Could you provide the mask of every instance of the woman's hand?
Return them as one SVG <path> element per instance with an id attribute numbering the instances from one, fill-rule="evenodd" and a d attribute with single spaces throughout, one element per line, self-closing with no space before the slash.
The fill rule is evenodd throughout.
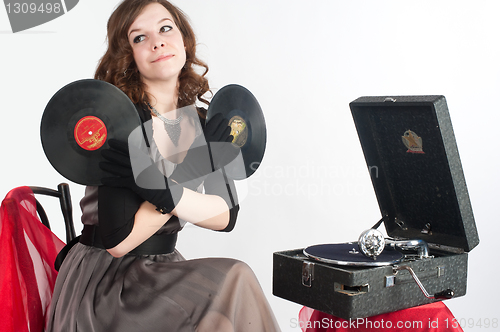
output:
<path id="1" fill-rule="evenodd" d="M 102 156 L 108 161 L 99 163 L 101 169 L 115 176 L 111 177 L 106 177 L 101 179 L 102 184 L 111 187 L 121 187 L 130 189 L 136 193 L 145 200 L 156 206 L 158 211 L 164 214 L 169 213 L 173 210 L 181 198 L 183 193 L 184 188 L 165 177 L 153 163 L 145 169 L 135 179 L 131 164 L 128 144 L 121 141 L 110 139 L 109 144 L 110 148 L 102 151 Z"/>
<path id="2" fill-rule="evenodd" d="M 231 143 L 233 137 L 230 133 L 231 129 L 228 124 L 228 120 L 224 118 L 222 114 L 218 113 L 208 122 L 204 129 L 204 133 L 206 144 L 191 148 L 187 153 L 182 163 L 178 164 L 170 178 L 180 184 L 187 184 L 187 188 L 195 189 L 201 184 L 207 175 L 225 166 L 235 159 L 240 152 L 239 148 Z"/>
<path id="3" fill-rule="evenodd" d="M 137 247 L 154 234 L 169 220 L 172 215 L 170 214 L 161 214 L 156 211 L 156 207 L 145 200 L 137 211 L 134 218 L 134 224 L 132 230 L 126 238 L 114 247 L 106 250 L 114 257 L 121 257 Z"/>

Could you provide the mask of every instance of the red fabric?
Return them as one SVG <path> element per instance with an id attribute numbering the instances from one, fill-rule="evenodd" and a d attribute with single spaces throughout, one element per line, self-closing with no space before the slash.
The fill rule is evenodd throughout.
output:
<path id="1" fill-rule="evenodd" d="M 29 187 L 19 187 L 9 192 L 4 199 L 0 208 L 0 305 L 2 314 L 0 316 L 0 331 L 13 331 L 17 332 L 34 331 L 38 332 L 43 331 L 45 322 L 44 316 L 49 306 L 57 274 L 54 268 L 54 261 L 58 253 L 65 244 L 39 221 L 36 212 L 36 204 L 34 196 Z"/>
<path id="2" fill-rule="evenodd" d="M 354 331 L 358 332 L 369 331 L 424 331 L 441 332 L 445 331 L 456 332 L 463 332 L 458 322 L 451 312 L 443 302 L 436 302 L 429 304 L 361 319 L 346 320 L 332 316 L 322 312 L 311 309 L 307 307 L 303 307 L 299 313 L 299 324 L 303 332 L 330 332 L 339 331 L 343 332 Z"/>

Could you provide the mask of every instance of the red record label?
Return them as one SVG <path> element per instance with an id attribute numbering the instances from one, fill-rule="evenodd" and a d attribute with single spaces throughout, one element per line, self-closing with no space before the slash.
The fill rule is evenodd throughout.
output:
<path id="1" fill-rule="evenodd" d="M 96 150 L 103 146 L 106 140 L 107 136 L 107 130 L 104 122 L 100 119 L 94 116 L 85 116 L 78 121 L 75 126 L 74 132 L 74 136 L 77 143 L 83 149 L 91 151 Z"/>

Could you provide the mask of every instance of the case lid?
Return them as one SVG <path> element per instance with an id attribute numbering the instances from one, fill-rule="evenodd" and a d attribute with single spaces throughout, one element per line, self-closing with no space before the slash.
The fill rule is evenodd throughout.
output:
<path id="1" fill-rule="evenodd" d="M 431 243 L 438 244 L 469 251 L 479 244 L 479 240 L 459 155 L 445 98 L 444 96 L 396 96 L 394 97 L 361 97 L 350 103 L 351 110 L 388 235 L 397 238 L 419 238 Z"/>

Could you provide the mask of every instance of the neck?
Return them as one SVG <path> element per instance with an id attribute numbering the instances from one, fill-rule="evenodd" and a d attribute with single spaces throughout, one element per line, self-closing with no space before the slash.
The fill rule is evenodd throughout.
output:
<path id="1" fill-rule="evenodd" d="M 151 106 L 152 106 L 161 114 L 168 118 L 172 117 L 173 118 L 177 117 L 176 112 L 170 112 L 177 109 L 178 89 L 176 81 L 172 82 L 145 82 L 147 92 L 153 97 L 150 101 Z"/>

